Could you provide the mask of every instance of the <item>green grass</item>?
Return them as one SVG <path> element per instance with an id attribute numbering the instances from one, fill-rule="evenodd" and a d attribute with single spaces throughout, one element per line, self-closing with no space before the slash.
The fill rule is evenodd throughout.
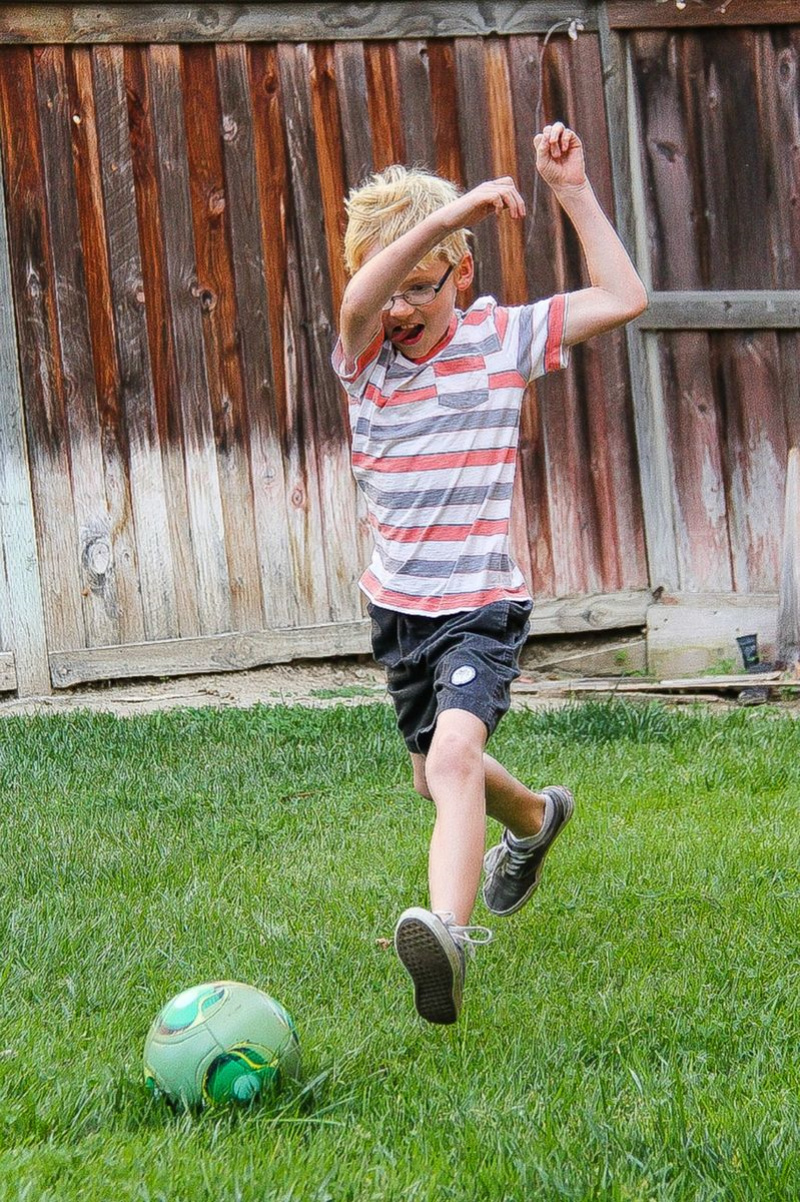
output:
<path id="1" fill-rule="evenodd" d="M 387 706 L 189 711 L 122 720 L 96 715 L 5 719 L 0 725 L 0 947 L 0 1202 L 406 1202 L 525 1202 L 562 1199 L 793 1202 L 800 1196 L 800 823 L 800 725 L 773 712 L 736 711 L 722 717 L 603 702 L 545 714 L 509 714 L 492 742 L 493 753 L 530 782 L 572 784 L 580 809 L 547 865 L 542 890 L 518 916 L 495 923 L 495 941 L 471 966 L 462 1021 L 453 1029 L 428 1028 L 415 1017 L 402 967 L 381 945 L 402 907 L 424 902 L 430 806 L 413 795 L 403 749 Z M 274 993 L 294 1014 L 314 1097 L 286 1094 L 274 1108 L 175 1117 L 149 1099 L 141 1082 L 141 1048 L 151 1018 L 166 999 L 188 984 L 215 977 L 243 979 Z"/>

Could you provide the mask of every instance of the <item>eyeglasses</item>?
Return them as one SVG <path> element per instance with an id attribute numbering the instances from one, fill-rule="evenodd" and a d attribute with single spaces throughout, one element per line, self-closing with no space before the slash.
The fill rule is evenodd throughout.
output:
<path id="1" fill-rule="evenodd" d="M 430 304 L 435 298 L 453 271 L 453 264 L 446 271 L 437 284 L 424 284 L 416 285 L 401 293 L 393 294 L 381 308 L 385 311 L 391 309 L 397 299 L 403 299 L 408 306 L 415 308 Z"/>

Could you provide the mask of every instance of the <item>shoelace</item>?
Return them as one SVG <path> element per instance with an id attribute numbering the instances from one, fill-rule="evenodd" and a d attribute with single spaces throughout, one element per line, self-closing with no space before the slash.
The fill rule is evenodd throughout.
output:
<path id="1" fill-rule="evenodd" d="M 473 925 L 463 926 L 455 923 L 453 912 L 437 913 L 437 915 L 445 925 L 456 943 L 473 955 L 475 946 L 483 946 L 493 941 L 493 932 L 489 928 L 479 925 Z"/>
<path id="2" fill-rule="evenodd" d="M 516 848 L 506 841 L 505 844 L 507 868 L 511 870 L 512 874 L 523 870 L 527 865 L 530 859 L 532 848 Z"/>

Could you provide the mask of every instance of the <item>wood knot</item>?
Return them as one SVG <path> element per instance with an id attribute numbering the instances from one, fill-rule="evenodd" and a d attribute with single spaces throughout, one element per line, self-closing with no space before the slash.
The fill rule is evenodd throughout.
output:
<path id="1" fill-rule="evenodd" d="M 81 554 L 81 563 L 86 574 L 91 591 L 101 591 L 112 563 L 112 551 L 110 541 L 107 533 L 93 533 L 85 530 L 84 535 L 85 540 Z"/>
<path id="2" fill-rule="evenodd" d="M 198 283 L 194 283 L 191 288 L 191 294 L 195 299 L 199 300 L 201 309 L 205 312 L 210 312 L 216 307 L 217 299 L 216 294 L 211 290 L 207 288 L 201 288 Z"/>
<path id="3" fill-rule="evenodd" d="M 222 189 L 214 189 L 209 196 L 208 205 L 209 214 L 214 217 L 220 216 L 225 211 L 226 203 L 224 193 Z"/>
<path id="4" fill-rule="evenodd" d="M 305 500 L 305 491 L 300 487 L 296 487 L 292 492 L 290 497 L 291 503 L 295 508 L 302 508 Z"/>

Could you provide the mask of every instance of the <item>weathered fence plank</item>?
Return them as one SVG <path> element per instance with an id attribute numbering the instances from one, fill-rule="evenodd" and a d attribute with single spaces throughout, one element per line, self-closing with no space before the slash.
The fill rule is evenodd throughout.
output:
<path id="1" fill-rule="evenodd" d="M 166 275 L 176 368 L 180 382 L 179 398 L 183 427 L 188 507 L 197 589 L 197 606 L 202 634 L 231 628 L 231 600 L 224 534 L 224 524 L 203 337 L 200 294 L 193 231 L 179 52 L 176 47 L 153 46 L 149 49 L 154 129 L 158 151 L 158 167 L 164 216 L 163 231 Z"/>
<path id="2" fill-rule="evenodd" d="M 494 176 L 492 147 L 490 142 L 489 103 L 483 47 L 481 43 L 469 38 L 457 38 L 454 44 L 456 70 L 459 141 L 461 146 L 465 189 L 469 189 Z M 502 295 L 503 283 L 499 241 L 498 220 L 486 220 L 477 225 L 473 232 L 473 245 L 475 261 L 475 292 L 479 295 Z"/>
<path id="3" fill-rule="evenodd" d="M 368 88 L 363 44 L 359 42 L 337 42 L 334 46 L 335 78 L 338 95 L 347 187 L 348 191 L 362 182 L 373 171 L 373 158 L 369 111 Z"/>
<path id="4" fill-rule="evenodd" d="M 16 654 L 11 652 L 0 652 L 0 692 L 13 691 L 18 691 L 20 696 L 43 695 L 48 695 L 52 692 L 49 672 L 43 677 L 41 690 L 35 688 L 33 681 L 18 677 L 16 663 Z"/>
<path id="5" fill-rule="evenodd" d="M 227 186 L 222 145 L 222 126 L 214 49 L 210 46 L 185 47 L 181 55 L 188 168 L 197 274 L 191 290 L 199 302 L 209 397 L 231 601 L 230 627 L 246 632 L 262 628 L 263 609 L 257 557 L 251 552 L 256 540 L 252 483 L 249 465 L 250 432 L 242 379 L 233 263 L 229 239 Z"/>
<path id="6" fill-rule="evenodd" d="M 96 108 L 92 48 L 74 46 L 67 55 L 69 96 L 74 162 L 75 196 L 80 219 L 81 244 L 97 407 L 97 417 L 104 478 L 105 500 L 108 514 L 113 582 L 120 644 L 145 639 L 140 580 L 147 572 L 138 562 L 129 477 L 128 435 L 120 404 L 121 380 L 115 340 L 115 318 L 108 246 L 113 235 L 113 217 L 106 223 L 99 129 L 109 108 L 116 108 L 116 100 L 102 95 Z M 128 182 L 131 182 L 128 153 Z M 127 151 L 127 122 L 125 145 Z"/>
<path id="7" fill-rule="evenodd" d="M 269 337 L 275 393 L 274 429 L 284 464 L 287 525 L 286 532 L 290 570 L 290 586 L 284 603 L 293 609 L 292 624 L 311 626 L 319 615 L 327 614 L 327 593 L 317 514 L 308 495 L 307 448 L 297 385 L 300 358 L 303 353 L 298 315 L 292 303 L 297 257 L 282 107 L 283 99 L 276 47 L 253 47 L 249 52 L 254 118 L 254 142 L 262 244 L 268 297 Z M 269 625 L 280 624 L 269 616 Z"/>
<path id="8" fill-rule="evenodd" d="M 343 152 L 343 132 L 336 81 L 336 63 L 333 44 L 327 43 L 311 47 L 310 99 L 319 178 L 329 277 L 331 286 L 331 303 L 332 313 L 338 314 L 347 280 L 343 257 L 345 224 L 342 200 L 347 190 L 345 158 Z"/>
<path id="9" fill-rule="evenodd" d="M 368 653 L 370 623 L 363 620 L 317 626 L 151 642 L 122 648 L 114 647 L 55 653 L 49 659 L 55 688 L 67 688 L 77 683 L 140 676 L 177 676 L 190 674 L 244 670 L 268 663 L 288 662 L 292 660 Z"/>
<path id="10" fill-rule="evenodd" d="M 51 250 L 37 114 L 36 83 L 32 51 L 23 48 L 6 51 L 0 76 L 0 113 L 7 194 L 16 202 L 8 208 L 8 227 L 23 390 L 31 472 L 48 644 L 59 649 L 85 645 L 79 576 L 75 566 L 78 541 L 72 500 L 57 323 L 51 265 Z"/>
<path id="11" fill-rule="evenodd" d="M 2 570 L 0 574 L 0 646 L 11 649 L 0 652 L 0 689 L 18 689 L 21 695 L 45 694 L 51 691 L 39 560 L 36 554 L 36 535 L 29 463 L 25 439 L 22 386 L 12 303 L 13 292 L 5 206 L 0 206 L 0 547 L 2 551 Z M 0 196 L 4 195 L 4 171 L 0 160 Z"/>
<path id="12" fill-rule="evenodd" d="M 554 547 L 570 546 L 570 555 L 554 555 L 554 593 L 559 596 L 603 591 L 596 504 L 592 495 L 588 422 L 588 409 L 592 402 L 581 387 L 587 347 L 573 349 L 571 370 L 543 378 L 535 383 L 542 422 L 550 524 Z M 541 209 L 530 213 L 528 237 L 540 243 L 540 256 L 552 258 L 552 266 L 548 272 L 539 258 L 537 274 L 531 282 L 537 296 L 583 286 L 588 280 L 577 236 L 547 186 L 534 184 L 534 192 L 543 203 Z M 571 62 L 576 43 L 563 39 L 549 42 L 544 63 L 541 123 L 560 115 L 567 123 L 575 120 L 576 91 Z M 600 78 L 596 76 L 587 83 L 595 105 L 602 109 L 602 96 L 593 91 Z"/>
<path id="13" fill-rule="evenodd" d="M 455 55 L 452 41 L 431 41 L 428 45 L 428 53 L 431 93 L 431 104 L 436 155 L 436 171 L 444 177 L 462 186 L 465 179 L 461 148 L 458 135 L 458 113 L 456 101 L 457 93 Z"/>
<path id="14" fill-rule="evenodd" d="M 216 68 L 219 81 L 226 189 L 225 199 L 233 256 L 236 331 L 241 344 L 241 366 L 247 422 L 254 515 L 254 531 L 263 600 L 262 620 L 268 627 L 293 625 L 297 612 L 289 551 L 286 478 L 279 429 L 269 306 L 259 210 L 254 123 L 246 47 L 220 44 L 216 50 Z"/>
<path id="15" fill-rule="evenodd" d="M 724 591 L 732 588 L 727 505 L 721 453 L 721 428 L 712 379 L 709 340 L 705 332 L 688 332 L 662 341 L 660 349 L 664 392 L 676 490 L 675 521 L 681 588 Z M 651 227 L 651 272 L 655 286 L 663 288 L 686 288 L 703 278 L 703 243 L 697 235 L 699 220 L 693 222 L 694 237 L 686 237 L 687 215 L 700 209 L 694 194 L 700 183 L 693 168 L 698 152 L 698 132 L 687 110 L 680 83 L 688 66 L 680 52 L 686 49 L 685 39 L 677 44 L 668 33 L 638 34 L 635 41 L 640 67 L 636 74 L 644 160 L 646 165 Z"/>
<path id="16" fill-rule="evenodd" d="M 180 385 L 171 326 L 163 224 L 159 193 L 158 150 L 153 114 L 150 59 L 146 49 L 98 48 L 94 51 L 98 67 L 105 54 L 114 55 L 115 86 L 127 100 L 133 191 L 108 192 L 121 198 L 128 228 L 119 234 L 127 253 L 127 237 L 139 245 L 130 247 L 129 288 L 133 289 L 133 302 L 127 301 L 131 311 L 119 331 L 118 341 L 128 425 L 140 427 L 131 431 L 131 483 L 140 557 L 143 561 L 142 580 L 148 586 L 144 606 L 153 627 L 159 620 L 170 625 L 166 637 L 198 635 L 200 628 L 196 578 L 191 537 L 186 475 L 182 450 L 183 434 L 179 395 Z M 115 109 L 120 155 L 118 170 L 124 174 L 126 156 L 124 150 L 126 114 L 122 107 Z M 120 309 L 124 311 L 127 264 L 124 254 L 120 256 Z M 135 339 L 131 347 L 123 347 L 122 335 L 133 326 Z M 105 189 L 111 188 L 110 178 L 115 176 L 113 155 L 107 165 Z M 141 288 L 137 283 L 137 269 L 141 268 Z M 130 354 L 129 371 L 124 368 Z"/>
<path id="17" fill-rule="evenodd" d="M 606 591 L 646 585 L 647 573 L 641 504 L 637 485 L 636 456 L 632 417 L 632 406 L 624 332 L 616 331 L 586 343 L 576 356 L 576 373 L 585 405 L 587 482 L 586 489 L 597 517 L 596 555 L 601 586 Z M 613 222 L 615 217 L 610 140 L 603 98 L 603 74 L 598 39 L 578 37 L 577 42 L 561 41 L 562 53 L 569 53 L 570 74 L 581 83 L 574 88 L 574 123 L 584 141 L 593 188 L 603 208 Z M 570 279 L 588 279 L 584 267 L 571 260 Z"/>
<path id="18" fill-rule="evenodd" d="M 536 386 L 531 386 L 526 393 L 521 412 L 518 466 L 512 512 L 512 548 L 534 596 L 554 594 L 556 590 L 552 533 L 549 509 L 543 421 L 539 393 Z M 536 236 L 541 223 L 550 219 L 555 211 L 551 208 L 544 216 L 537 208 L 537 176 L 534 156 L 530 154 L 530 139 L 535 134 L 541 95 L 542 73 L 540 69 L 542 48 L 539 38 L 514 38 L 509 47 L 509 68 L 510 108 L 513 115 L 517 181 L 529 207 L 522 247 L 526 288 L 531 296 L 545 296 L 556 288 L 552 260 L 547 251 L 546 239 Z"/>
<path id="19" fill-rule="evenodd" d="M 294 311 L 302 314 L 305 349 L 308 355 L 308 368 L 298 382 L 305 428 L 313 436 L 316 458 L 313 485 L 319 522 L 331 618 L 335 620 L 350 620 L 360 612 L 361 605 L 357 588 L 357 544 L 354 488 L 349 467 L 349 432 L 346 419 L 345 401 L 330 368 L 334 323 L 320 180 L 316 169 L 309 92 L 309 51 L 307 47 L 279 47 L 278 56 L 284 91 L 284 108 L 290 178 L 295 205 L 299 274 L 296 278 Z"/>
<path id="20" fill-rule="evenodd" d="M 401 110 L 413 115 L 413 120 L 408 122 L 405 129 L 405 160 L 407 164 L 435 172 L 435 144 L 431 101 L 429 57 L 426 42 L 408 39 L 399 42 L 397 46 L 397 65 Z"/>
<path id="21" fill-rule="evenodd" d="M 787 449 L 787 433 L 780 392 L 776 335 L 762 332 L 742 335 L 719 334 L 711 340 L 712 356 L 719 364 L 719 374 L 726 403 L 725 421 L 722 437 L 729 505 L 729 529 L 733 585 L 736 592 L 759 593 L 774 589 L 780 567 L 780 537 L 775 518 L 782 510 Z"/>
<path id="22" fill-rule="evenodd" d="M 71 561 L 61 566 L 64 571 L 74 571 L 80 582 L 85 638 L 88 645 L 106 645 L 120 641 L 112 535 L 104 484 L 104 467 L 101 446 L 81 237 L 72 166 L 71 111 L 63 47 L 46 47 L 35 51 L 37 98 L 48 221 L 52 232 L 53 299 L 57 321 L 63 395 L 72 489 L 72 504 L 79 539 Z"/>
<path id="23" fill-rule="evenodd" d="M 668 437 L 664 395 L 657 363 L 657 349 L 653 340 L 641 335 L 633 324 L 625 329 L 638 457 L 638 468 L 650 580 L 657 587 L 678 588 L 679 574 L 674 515 L 675 505 L 674 471 Z M 609 29 L 607 5 L 603 2 L 599 8 L 598 40 L 603 71 L 605 103 L 611 133 L 609 149 L 617 228 L 649 291 L 653 284 L 645 222 L 645 197 L 638 143 L 638 127 L 630 55 L 621 35 Z"/>

